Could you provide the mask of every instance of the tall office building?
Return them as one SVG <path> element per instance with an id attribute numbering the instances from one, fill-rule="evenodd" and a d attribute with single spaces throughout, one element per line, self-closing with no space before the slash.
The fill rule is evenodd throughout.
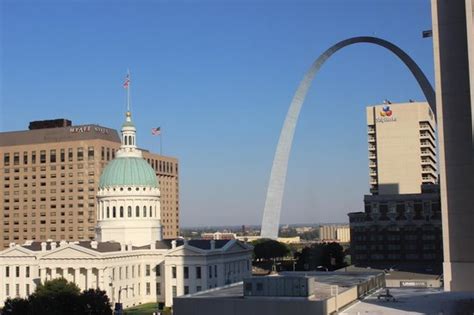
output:
<path id="1" fill-rule="evenodd" d="M 94 228 L 96 224 L 96 195 L 100 174 L 109 161 L 113 159 L 120 146 L 120 139 L 116 130 L 96 125 L 71 126 L 71 122 L 67 120 L 56 120 L 30 123 L 30 130 L 0 133 L 0 185 L 2 193 L 0 200 L 0 215 L 3 227 L 0 231 L 1 247 L 7 248 L 10 242 L 21 242 L 27 240 L 43 241 L 48 239 L 63 240 L 86 240 L 94 238 Z M 144 152 L 143 156 L 156 172 L 161 189 L 161 214 L 164 238 L 176 238 L 179 234 L 179 195 L 178 162 L 175 158 Z"/>
<path id="2" fill-rule="evenodd" d="M 369 160 L 370 190 L 374 194 L 412 194 L 421 193 L 421 184 L 433 184 L 437 182 L 435 126 L 435 118 L 427 102 L 413 102 L 404 104 L 386 104 L 367 107 L 368 142 Z"/>
<path id="3" fill-rule="evenodd" d="M 437 185 L 436 152 L 435 132 L 436 128 L 435 118 L 428 104 L 411 102 L 404 104 L 386 104 L 368 107 L 367 112 L 369 156 L 369 170 L 371 195 L 364 196 L 364 212 L 349 213 L 351 240 L 351 250 L 353 263 L 358 266 L 367 266 L 379 268 L 396 268 L 401 270 L 440 273 L 443 258 L 442 249 L 441 216 L 439 185 Z"/>

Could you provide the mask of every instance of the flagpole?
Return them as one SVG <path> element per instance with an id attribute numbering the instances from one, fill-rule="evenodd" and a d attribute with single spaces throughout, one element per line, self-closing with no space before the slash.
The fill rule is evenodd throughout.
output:
<path id="1" fill-rule="evenodd" d="M 160 127 L 160 155 L 162 155 L 162 136 L 163 132 Z"/>
<path id="2" fill-rule="evenodd" d="M 131 82 L 130 73 L 129 69 L 127 69 L 128 77 L 127 95 L 127 112 L 130 112 L 130 88 Z"/>

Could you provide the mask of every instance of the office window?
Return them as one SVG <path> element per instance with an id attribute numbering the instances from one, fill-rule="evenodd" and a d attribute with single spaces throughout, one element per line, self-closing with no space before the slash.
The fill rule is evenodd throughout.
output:
<path id="1" fill-rule="evenodd" d="M 145 276 L 150 276 L 150 269 L 151 269 L 149 264 L 146 265 Z"/>
<path id="2" fill-rule="evenodd" d="M 16 277 L 20 277 L 20 267 L 18 266 L 16 266 Z"/>
<path id="3" fill-rule="evenodd" d="M 155 269 L 156 273 L 156 276 L 161 276 L 161 265 L 156 265 Z"/>
<path id="4" fill-rule="evenodd" d="M 184 293 L 185 295 L 189 294 L 189 286 L 184 286 Z"/>
<path id="5" fill-rule="evenodd" d="M 214 265 L 214 275 L 217 279 L 217 265 Z"/>
<path id="6" fill-rule="evenodd" d="M 128 217 L 132 217 L 132 207 L 130 206 L 128 206 Z"/>
<path id="7" fill-rule="evenodd" d="M 50 150 L 50 163 L 55 163 L 56 161 L 56 150 Z"/>
<path id="8" fill-rule="evenodd" d="M 8 153 L 4 153 L 4 164 L 5 166 L 9 166 L 10 164 L 10 154 Z"/>
<path id="9" fill-rule="evenodd" d="M 80 148 L 77 148 L 77 161 L 83 161 L 84 156 L 84 152 L 82 147 L 78 147 Z"/>
<path id="10" fill-rule="evenodd" d="M 23 152 L 23 162 L 25 165 L 28 164 L 28 152 Z"/>
<path id="11" fill-rule="evenodd" d="M 65 149 L 61 149 L 60 152 L 60 162 L 65 162 Z"/>
<path id="12" fill-rule="evenodd" d="M 11 267 L 7 266 L 5 268 L 5 275 L 6 277 L 10 277 L 10 268 Z"/>
<path id="13" fill-rule="evenodd" d="M 7 297 L 10 296 L 9 284 L 6 284 L 5 289 L 6 295 Z"/>
<path id="14" fill-rule="evenodd" d="M 32 157 L 31 158 L 32 164 L 35 164 L 36 162 L 36 151 L 32 151 Z"/>
<path id="15" fill-rule="evenodd" d="M 15 165 L 19 165 L 19 152 L 15 152 L 14 154 L 13 163 Z"/>
<path id="16" fill-rule="evenodd" d="M 74 149 L 70 148 L 68 150 L 68 161 L 71 162 L 73 161 L 73 150 Z"/>
<path id="17" fill-rule="evenodd" d="M 208 269 L 209 278 L 212 278 L 212 266 L 209 266 Z"/>
<path id="18" fill-rule="evenodd" d="M 202 289 L 202 287 L 200 286 L 196 286 L 196 292 L 200 292 Z"/>
<path id="19" fill-rule="evenodd" d="M 197 279 L 201 279 L 201 268 L 202 267 L 198 266 L 196 268 L 196 277 Z"/>
<path id="20" fill-rule="evenodd" d="M 150 295 L 151 293 L 151 289 L 150 282 L 147 282 L 146 285 L 146 295 Z"/>
<path id="21" fill-rule="evenodd" d="M 29 296 L 30 294 L 30 285 L 28 284 L 26 284 L 26 295 Z"/>
<path id="22" fill-rule="evenodd" d="M 156 284 L 156 295 L 161 295 L 161 284 L 162 283 L 158 282 Z"/>
<path id="23" fill-rule="evenodd" d="M 175 279 L 176 277 L 176 266 L 173 266 L 172 269 L 172 278 Z"/>
<path id="24" fill-rule="evenodd" d="M 172 286 L 172 296 L 175 297 L 177 296 L 177 287 L 176 286 Z"/>
<path id="25" fill-rule="evenodd" d="M 94 160 L 94 147 L 90 146 L 89 148 L 88 146 L 88 160 L 91 161 L 89 160 Z"/>
<path id="26" fill-rule="evenodd" d="M 184 279 L 188 279 L 189 277 L 189 267 L 184 267 L 183 270 L 184 275 Z"/>
<path id="27" fill-rule="evenodd" d="M 124 215 L 124 210 L 123 206 L 120 206 L 120 217 L 123 217 Z"/>
<path id="28" fill-rule="evenodd" d="M 40 163 L 46 163 L 46 152 L 45 150 L 41 150 L 40 153 Z"/>

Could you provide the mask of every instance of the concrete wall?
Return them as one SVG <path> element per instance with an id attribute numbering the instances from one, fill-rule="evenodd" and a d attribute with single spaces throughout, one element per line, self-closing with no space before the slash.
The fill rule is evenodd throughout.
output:
<path id="1" fill-rule="evenodd" d="M 309 314 L 314 315 L 326 315 L 325 310 L 325 303 L 319 302 L 311 302 L 301 297 L 299 301 L 294 298 L 254 298 L 189 298 L 175 299 L 174 304 L 174 314 L 177 315 L 230 315 L 261 315 L 265 314 L 280 315 L 296 314 L 301 315 Z"/>
<path id="2" fill-rule="evenodd" d="M 474 290 L 474 252 L 472 248 L 474 244 L 474 230 L 472 226 L 474 219 L 474 209 L 472 205 L 472 197 L 474 190 L 473 138 L 472 116 L 473 96 L 472 85 L 474 68 L 472 25 L 472 0 L 459 1 L 445 0 L 432 0 L 433 39 L 437 112 L 439 142 L 440 180 L 443 227 L 444 269 L 445 291 L 457 291 Z"/>

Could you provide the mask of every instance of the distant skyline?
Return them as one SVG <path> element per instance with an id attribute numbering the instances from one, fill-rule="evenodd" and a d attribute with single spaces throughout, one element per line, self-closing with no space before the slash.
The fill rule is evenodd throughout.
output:
<path id="1" fill-rule="evenodd" d="M 79 0 L 68 2 L 52 1 L 3 0 L 0 4 L 0 131 L 25 130 L 29 121 L 64 117 L 76 124 L 95 123 L 118 130 L 124 118 L 125 94 L 122 84 L 129 67 L 132 75 L 131 92 L 133 118 L 138 128 L 138 146 L 159 153 L 159 137 L 151 136 L 151 128 L 162 126 L 164 154 L 179 157 L 180 163 L 181 226 L 235 225 L 260 225 L 272 161 L 282 124 L 292 97 L 305 72 L 317 56 L 334 43 L 352 36 L 376 36 L 390 41 L 407 51 L 433 83 L 433 55 L 431 39 L 422 39 L 421 32 L 431 28 L 430 2 L 426 0 L 316 1 L 97 1 Z M 423 94 L 407 69 L 396 57 L 379 47 L 360 43 L 337 53 L 324 66 L 315 80 L 303 108 L 294 139 L 282 212 L 282 223 L 301 223 L 348 222 L 347 212 L 363 211 L 363 195 L 369 193 L 365 107 L 387 100 L 403 103 L 409 99 L 424 100 Z"/>

